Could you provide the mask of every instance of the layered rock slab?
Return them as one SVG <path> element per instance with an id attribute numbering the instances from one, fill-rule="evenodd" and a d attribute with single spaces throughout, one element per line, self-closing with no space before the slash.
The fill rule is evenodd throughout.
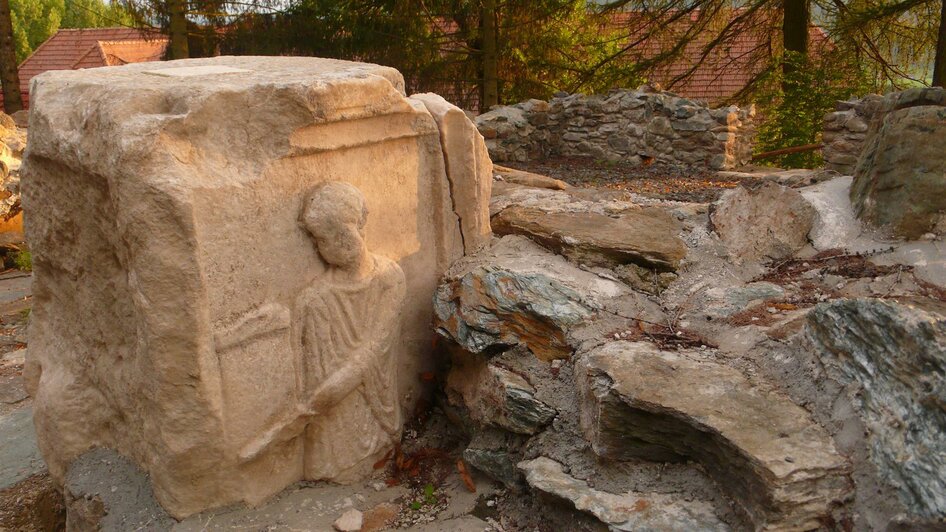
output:
<path id="1" fill-rule="evenodd" d="M 551 253 L 525 237 L 510 235 L 502 238 L 487 250 L 459 261 L 448 271 L 436 293 L 434 303 L 436 313 L 435 328 L 440 334 L 473 353 L 494 353 L 520 344 L 526 347 L 538 358 L 545 361 L 569 357 L 574 349 L 569 337 L 571 331 L 593 320 L 596 315 L 603 312 L 657 321 L 662 314 L 656 304 L 636 294 L 626 285 L 581 269 L 559 256 Z"/>
<path id="2" fill-rule="evenodd" d="M 633 264 L 661 271 L 674 271 L 686 254 L 686 246 L 677 235 L 679 228 L 666 211 L 655 208 L 636 208 L 608 216 L 591 212 L 558 212 L 544 208 L 512 206 L 502 210 L 492 220 L 492 227 L 496 234 L 518 234 L 527 236 L 546 247 L 578 263 L 594 266 L 611 267 L 627 264 Z"/>
<path id="3" fill-rule="evenodd" d="M 30 139 L 24 166 L 24 205 L 32 214 L 26 227 L 34 258 L 34 301 L 27 371 L 40 445 L 53 475 L 61 480 L 68 462 L 91 447 L 110 447 L 129 457 L 150 474 L 158 501 L 177 517 L 237 501 L 257 503 L 320 466 L 301 456 L 299 440 L 282 434 L 313 418 L 305 407 L 308 382 L 297 360 L 301 335 L 318 334 L 319 327 L 349 327 L 356 344 L 373 333 L 363 326 L 368 316 L 384 316 L 385 341 L 360 352 L 383 353 L 400 373 L 379 371 L 373 382 L 384 389 L 384 406 L 371 393 L 372 417 L 396 438 L 402 397 L 416 396 L 416 374 L 430 365 L 431 298 L 442 272 L 465 251 L 488 241 L 488 184 L 478 180 L 490 174 L 480 136 L 441 100 L 406 98 L 401 74 L 387 67 L 315 58 L 230 57 L 47 73 L 33 79 Z M 337 205 L 304 203 L 309 194 L 328 181 L 344 183 L 357 190 Z M 345 281 L 341 266 L 353 256 L 366 257 L 361 281 Z M 351 213 L 351 219 L 337 226 L 319 221 L 325 210 Z M 307 315 L 339 316 L 307 322 L 296 310 L 305 293 Z M 268 431 L 278 432 L 252 454 L 243 451 Z M 313 227 L 336 228 L 344 239 L 312 234 Z M 323 478 L 348 479 L 355 473 L 333 473 Z"/>
<path id="4" fill-rule="evenodd" d="M 629 492 L 618 494 L 597 490 L 589 486 L 587 482 L 574 478 L 565 472 L 561 464 L 544 456 L 535 459 L 521 462 L 517 466 L 526 474 L 526 480 L 532 488 L 571 502 L 578 510 L 590 513 L 609 526 L 610 530 L 629 531 L 652 530 L 689 530 L 726 531 L 730 529 L 716 517 L 711 506 L 706 502 L 677 500 L 667 494 Z"/>
<path id="5" fill-rule="evenodd" d="M 576 366 L 576 378 L 581 396 L 581 426 L 596 453 L 610 459 L 642 458 L 661 461 L 696 459 L 741 508 L 750 521 L 759 529 L 805 530 L 819 527 L 819 519 L 828 515 L 834 505 L 839 504 L 851 493 L 847 462 L 837 452 L 829 435 L 786 395 L 751 382 L 737 370 L 694 353 L 662 351 L 647 343 L 611 342 L 581 357 Z"/>
<path id="6" fill-rule="evenodd" d="M 901 304 L 873 299 L 851 299 L 818 304 L 807 316 L 805 336 L 830 377 L 842 384 L 868 430 L 866 434 L 870 459 L 876 465 L 879 476 L 896 489 L 902 501 L 911 513 L 927 518 L 942 518 L 946 513 L 946 406 L 946 306 L 930 303 Z"/>

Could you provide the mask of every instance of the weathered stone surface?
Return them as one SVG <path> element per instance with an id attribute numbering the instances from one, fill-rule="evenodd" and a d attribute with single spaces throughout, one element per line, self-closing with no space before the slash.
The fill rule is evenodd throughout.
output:
<path id="1" fill-rule="evenodd" d="M 465 253 L 472 253 L 487 245 L 491 236 L 488 206 L 491 194 L 492 176 L 492 164 L 482 138 L 473 124 L 463 111 L 435 93 L 415 94 L 410 99 L 422 101 L 438 125 L 453 206 L 459 220 Z"/>
<path id="2" fill-rule="evenodd" d="M 451 358 L 452 366 L 447 379 L 446 390 L 451 403 L 464 406 L 474 421 L 493 425 L 519 434 L 534 434 L 553 419 L 556 413 L 554 409 L 535 398 L 535 389 L 526 379 L 516 373 L 487 360 L 482 355 L 466 353 L 456 349 Z"/>
<path id="3" fill-rule="evenodd" d="M 884 97 L 874 94 L 860 99 L 838 102 L 836 110 L 824 116 L 823 139 L 824 145 L 822 150 L 826 168 L 837 172 L 843 175 L 853 175 L 859 157 L 864 146 L 865 134 L 871 121 L 879 109 Z"/>
<path id="4" fill-rule="evenodd" d="M 491 249 L 461 260 L 448 271 L 435 296 L 436 328 L 439 333 L 476 354 L 523 344 L 540 359 L 549 360 L 568 357 L 573 350 L 566 337 L 569 329 L 592 319 L 596 312 L 609 308 L 619 300 L 633 307 L 626 311 L 628 315 L 654 318 L 654 313 L 659 311 L 653 303 L 637 297 L 624 285 L 580 269 L 559 256 L 551 253 L 524 237 L 510 235 L 502 238 Z"/>
<path id="5" fill-rule="evenodd" d="M 829 435 L 811 419 L 810 415 L 781 393 L 753 383 L 736 370 L 695 353 L 662 351 L 647 343 L 610 342 L 579 359 L 575 373 L 582 400 L 581 421 L 584 432 L 598 455 L 614 459 L 642 458 L 664 461 L 697 459 L 738 504 L 756 528 L 800 530 L 818 528 L 820 518 L 829 514 L 832 506 L 844 500 L 850 490 L 846 461 L 837 453 Z"/>
<path id="6" fill-rule="evenodd" d="M 854 173 L 854 181 L 851 188 L 851 199 L 858 217 L 873 226 L 887 229 L 896 235 L 914 240 L 929 232 L 946 234 L 946 152 L 942 148 L 942 140 L 946 135 L 946 90 L 939 88 L 927 89 L 914 89 L 886 96 L 882 108 L 878 113 L 867 136 L 864 149 Z"/>
<path id="7" fill-rule="evenodd" d="M 711 214 L 711 224 L 736 262 L 758 261 L 768 259 L 776 260 L 788 257 L 806 245 L 809 232 L 812 228 L 816 213 L 799 192 L 768 181 L 756 190 L 740 187 L 725 193 Z"/>
<path id="8" fill-rule="evenodd" d="M 493 173 L 504 181 L 530 187 L 543 188 L 555 190 L 565 190 L 571 187 L 563 181 L 543 175 L 495 165 Z"/>
<path id="9" fill-rule="evenodd" d="M 560 463 L 545 457 L 540 457 L 533 460 L 520 462 L 518 466 L 526 475 L 526 480 L 532 488 L 569 501 L 579 510 L 590 513 L 609 526 L 611 530 L 629 531 L 688 530 L 708 530 L 722 531 L 730 529 L 716 517 L 711 506 L 703 502 L 678 500 L 667 494 L 630 492 L 617 494 L 597 490 L 591 487 L 584 481 L 576 479 L 567 474 Z"/>
<path id="10" fill-rule="evenodd" d="M 149 485 L 148 477 L 130 460 L 109 449 L 95 449 L 82 455 L 70 464 L 63 488 L 66 508 L 66 530 L 83 532 L 102 531 L 144 530 L 156 532 L 170 530 L 176 522 L 158 504 Z"/>
<path id="11" fill-rule="evenodd" d="M 642 208 L 626 200 L 625 194 L 604 189 L 591 189 L 569 188 L 565 190 L 554 190 L 496 181 L 494 185 L 490 202 L 490 215 L 494 216 L 506 208 L 515 206 L 540 209 L 547 212 L 564 213 L 592 213 L 613 216 L 629 210 L 638 210 Z"/>
<path id="12" fill-rule="evenodd" d="M 367 472 L 398 436 L 402 397 L 417 397 L 418 373 L 430 367 L 431 299 L 440 276 L 465 247 L 474 248 L 489 236 L 485 204 L 491 178 L 478 136 L 458 112 L 433 97 L 406 98 L 400 73 L 381 66 L 313 58 L 227 57 L 48 73 L 34 78 L 29 145 L 24 170 L 29 239 L 33 251 L 34 299 L 26 379 L 35 402 L 38 439 L 53 476 L 62 480 L 68 462 L 92 446 L 108 446 L 135 460 L 151 476 L 157 499 L 176 517 L 241 500 L 255 505 L 292 483 L 306 478 L 350 482 Z M 322 189 L 324 182 L 345 186 Z"/>
<path id="13" fill-rule="evenodd" d="M 925 518 L 942 518 L 946 512 L 946 366 L 946 307 L 925 307 L 872 299 L 837 300 L 816 306 L 808 316 L 805 332 L 829 376 L 848 388 L 848 395 L 868 429 L 867 438 L 870 456 L 882 479 L 894 486 L 910 512 Z"/>
<path id="14" fill-rule="evenodd" d="M 503 210 L 493 217 L 492 224 L 497 235 L 516 234 L 527 236 L 546 247 L 564 255 L 577 263 L 598 266 L 613 267 L 630 263 L 661 271 L 673 271 L 686 254 L 686 246 L 677 235 L 679 226 L 664 210 L 648 207 L 627 210 L 623 213 L 610 216 L 593 213 L 552 212 L 538 208 L 520 207 L 514 206 Z"/>
<path id="15" fill-rule="evenodd" d="M 0 490 L 4 490 L 12 486 L 34 474 L 44 471 L 46 467 L 42 459 L 37 443 L 36 435 L 33 425 L 33 408 L 26 407 L 0 417 Z"/>

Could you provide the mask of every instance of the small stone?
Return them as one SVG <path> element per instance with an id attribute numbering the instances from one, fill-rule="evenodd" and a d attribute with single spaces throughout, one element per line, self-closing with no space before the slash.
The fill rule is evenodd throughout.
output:
<path id="1" fill-rule="evenodd" d="M 334 529 L 340 532 L 357 532 L 361 530 L 363 523 L 363 516 L 362 512 L 356 509 L 349 509 L 336 520 L 333 525 Z"/>

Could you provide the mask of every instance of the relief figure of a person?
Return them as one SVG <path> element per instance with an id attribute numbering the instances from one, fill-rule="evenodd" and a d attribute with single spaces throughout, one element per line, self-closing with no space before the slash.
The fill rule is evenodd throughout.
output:
<path id="1" fill-rule="evenodd" d="M 364 229 L 368 214 L 364 197 L 356 187 L 343 182 L 330 182 L 318 186 L 304 202 L 301 222 L 312 237 L 320 255 L 328 265 L 327 271 L 299 294 L 292 309 L 292 341 L 299 367 L 297 388 L 301 390 L 300 407 L 243 451 L 244 457 L 252 457 L 271 444 L 301 436 L 304 440 L 304 477 L 311 480 L 324 479 L 342 483 L 354 481 L 370 473 L 372 465 L 399 439 L 400 421 L 395 351 L 391 349 L 398 336 L 398 326 L 405 296 L 405 280 L 401 268 L 392 260 L 371 253 L 366 249 Z"/>

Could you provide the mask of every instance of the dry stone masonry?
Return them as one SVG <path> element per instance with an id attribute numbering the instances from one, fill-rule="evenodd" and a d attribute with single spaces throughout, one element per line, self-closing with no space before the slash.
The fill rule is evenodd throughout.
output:
<path id="1" fill-rule="evenodd" d="M 712 109 L 703 102 L 680 97 L 668 92 L 653 92 L 646 89 L 634 90 L 616 90 L 604 95 L 559 95 L 549 101 L 531 100 L 510 106 L 496 107 L 476 118 L 476 125 L 485 138 L 490 155 L 494 161 L 511 161 L 522 162 L 552 156 L 582 156 L 602 160 L 644 163 L 649 160 L 727 170 L 750 162 L 752 149 L 754 108 L 725 107 Z"/>
<path id="2" fill-rule="evenodd" d="M 859 157 L 863 149 L 870 123 L 880 106 L 882 97 L 878 95 L 869 95 L 864 98 L 838 102 L 835 110 L 825 116 L 822 136 L 823 144 L 823 155 L 825 168 L 835 171 L 843 175 L 853 175 Z"/>
<path id="3" fill-rule="evenodd" d="M 93 447 L 107 447 L 129 457 L 150 475 L 157 500 L 176 518 L 238 501 L 257 504 L 299 480 L 358 481 L 400 440 L 402 411 L 414 408 L 420 371 L 430 367 L 431 298 L 441 275 L 453 261 L 488 244 L 491 165 L 481 138 L 463 113 L 434 94 L 406 98 L 402 75 L 388 67 L 315 58 L 227 57 L 42 74 L 33 80 L 30 143 L 24 164 L 28 234 L 34 255 L 34 302 L 27 370 L 41 449 L 54 477 L 62 480 L 71 461 Z"/>

